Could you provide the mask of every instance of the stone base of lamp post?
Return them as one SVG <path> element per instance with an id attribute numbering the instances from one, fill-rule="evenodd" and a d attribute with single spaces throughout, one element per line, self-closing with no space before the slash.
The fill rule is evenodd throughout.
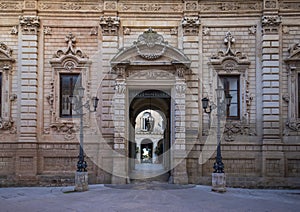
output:
<path id="1" fill-rule="evenodd" d="M 212 173 L 212 191 L 219 192 L 226 192 L 226 186 L 225 188 L 226 182 L 226 178 L 225 173 Z"/>
<path id="2" fill-rule="evenodd" d="M 73 190 L 81 192 L 89 190 L 88 189 L 88 172 L 76 172 L 75 175 L 75 189 Z"/>

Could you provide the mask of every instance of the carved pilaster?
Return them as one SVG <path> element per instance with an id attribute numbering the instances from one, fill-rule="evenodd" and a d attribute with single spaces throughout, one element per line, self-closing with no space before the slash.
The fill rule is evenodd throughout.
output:
<path id="1" fill-rule="evenodd" d="M 114 36 L 118 35 L 119 28 L 120 24 L 120 18 L 118 17 L 106 17 L 102 16 L 104 17 L 100 17 L 100 25 L 102 30 L 102 34 L 108 36 Z"/>
<path id="2" fill-rule="evenodd" d="M 196 17 L 185 17 L 182 19 L 182 23 L 183 31 L 184 35 L 190 35 L 197 36 L 199 33 L 200 20 L 198 16 L 194 16 Z"/>

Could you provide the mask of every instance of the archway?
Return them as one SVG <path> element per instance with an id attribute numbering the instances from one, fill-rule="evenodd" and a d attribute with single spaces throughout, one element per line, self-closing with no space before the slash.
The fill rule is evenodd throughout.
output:
<path id="1" fill-rule="evenodd" d="M 170 174 L 170 148 L 171 144 L 170 137 L 170 109 L 171 97 L 166 92 L 159 90 L 149 90 L 141 91 L 131 90 L 129 93 L 130 102 L 131 102 L 129 109 L 129 117 L 131 126 L 130 129 L 130 142 L 128 142 L 129 172 L 129 176 L 131 180 L 141 179 L 144 180 L 146 179 L 163 180 L 167 181 Z M 147 119 L 150 126 L 147 126 Z M 160 155 L 160 161 L 158 155 Z"/>
<path id="2" fill-rule="evenodd" d="M 114 108 L 113 114 L 115 127 L 113 132 L 114 148 L 116 153 L 113 157 L 113 164 L 112 183 L 125 183 L 128 179 L 135 167 L 136 148 L 134 135 L 135 121 L 136 116 L 141 112 L 150 108 L 151 104 L 153 110 L 161 112 L 166 118 L 166 128 L 164 138 L 163 170 L 171 170 L 174 183 L 186 184 L 188 180 L 186 168 L 185 121 L 186 114 L 185 107 L 186 102 L 187 76 L 191 74 L 189 67 L 191 62 L 187 56 L 180 50 L 172 46 L 165 42 L 163 36 L 154 31 L 150 28 L 138 37 L 138 40 L 131 47 L 122 49 L 110 62 L 113 76 L 115 80 Z"/>

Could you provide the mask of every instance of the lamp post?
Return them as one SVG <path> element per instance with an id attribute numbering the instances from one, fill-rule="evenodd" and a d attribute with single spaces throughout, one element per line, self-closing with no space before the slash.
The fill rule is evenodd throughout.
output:
<path id="1" fill-rule="evenodd" d="M 220 125 L 222 113 L 226 112 L 226 110 L 224 110 L 224 106 L 230 107 L 232 97 L 228 92 L 225 97 L 225 104 L 227 105 L 224 105 L 224 102 L 220 102 L 223 98 L 224 93 L 224 89 L 219 86 L 219 84 L 216 90 L 217 96 L 217 106 L 216 104 L 217 112 L 217 151 L 216 160 L 213 167 L 214 171 L 212 175 L 212 183 L 213 187 L 212 189 L 213 191 L 224 192 L 226 191 L 225 186 L 225 180 L 224 165 L 222 161 L 221 148 L 221 127 Z M 209 116 L 210 116 L 213 109 L 215 109 L 215 105 L 214 104 L 210 105 L 208 105 L 209 101 L 209 99 L 205 97 L 202 100 L 202 106 L 204 110 L 205 113 L 209 114 Z M 209 108 L 209 110 L 206 109 Z"/>
<path id="2" fill-rule="evenodd" d="M 79 116 L 80 118 L 80 131 L 79 135 L 80 143 L 78 160 L 77 165 L 77 169 L 75 177 L 75 191 L 84 191 L 88 190 L 88 178 L 87 167 L 87 163 L 84 158 L 83 143 L 84 138 L 83 131 L 83 118 L 84 114 L 83 112 L 83 108 L 85 108 L 90 112 L 94 112 L 96 111 L 99 99 L 97 97 L 93 97 L 92 100 L 94 110 L 90 110 L 90 104 L 89 100 L 84 104 L 83 105 L 82 100 L 84 96 L 84 88 L 80 86 L 76 89 L 78 94 L 78 99 L 74 96 L 70 96 L 72 104 L 73 106 L 74 104 L 74 109 Z"/>

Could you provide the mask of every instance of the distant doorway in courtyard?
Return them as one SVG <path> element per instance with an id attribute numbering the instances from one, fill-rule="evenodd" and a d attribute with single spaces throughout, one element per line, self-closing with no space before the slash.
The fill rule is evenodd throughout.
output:
<path id="1" fill-rule="evenodd" d="M 130 128 L 129 132 L 130 138 L 128 149 L 129 149 L 129 173 L 130 179 L 156 179 L 160 180 L 164 179 L 168 181 L 170 164 L 170 120 L 170 111 L 171 99 L 167 91 L 155 90 L 147 90 L 143 91 L 133 91 L 129 92 L 129 99 L 131 103 L 129 108 L 130 114 Z"/>

